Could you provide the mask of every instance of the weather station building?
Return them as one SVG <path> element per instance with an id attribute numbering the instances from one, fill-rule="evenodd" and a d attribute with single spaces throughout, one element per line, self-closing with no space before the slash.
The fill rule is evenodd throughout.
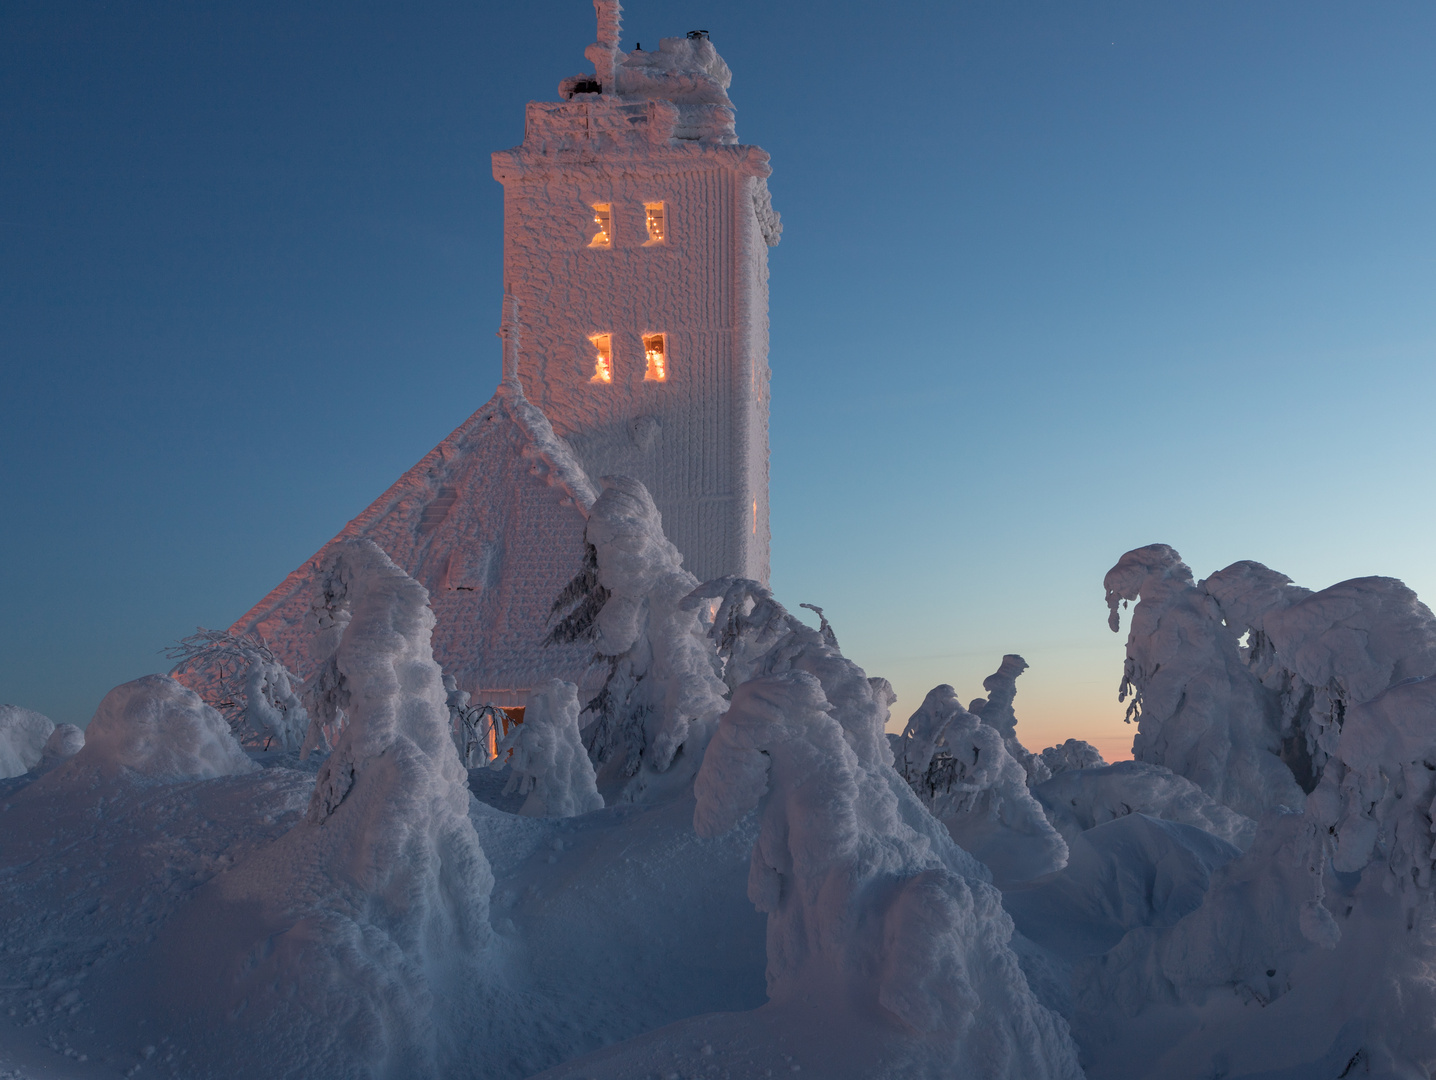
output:
<path id="1" fill-rule="evenodd" d="M 230 629 L 262 635 L 290 671 L 310 674 L 306 620 L 320 568 L 335 542 L 367 536 L 428 590 L 435 617 L 433 655 L 474 701 L 521 707 L 530 688 L 555 676 L 592 688 L 602 680 L 587 642 L 545 645 L 553 601 L 583 565 L 585 521 L 605 475 L 632 475 L 648 488 L 686 567 L 701 580 L 734 574 L 766 582 L 769 577 L 767 248 L 777 243 L 782 228 L 768 194 L 769 157 L 761 148 L 739 144 L 728 89 L 732 75 L 703 30 L 663 40 L 657 51 L 620 51 L 621 5 L 615 0 L 596 0 L 599 40 L 585 51 L 595 71 L 563 80 L 557 101 L 528 103 L 523 144 L 493 155 L 494 176 L 504 187 L 503 375 L 495 395 Z"/>

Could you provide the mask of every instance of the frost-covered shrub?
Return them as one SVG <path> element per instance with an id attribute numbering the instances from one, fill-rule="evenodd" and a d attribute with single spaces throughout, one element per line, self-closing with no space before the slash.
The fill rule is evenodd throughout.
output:
<path id="1" fill-rule="evenodd" d="M 0 705 L 0 779 L 22 775 L 41 761 L 43 750 L 55 726 L 49 718 L 40 713 L 11 704 Z"/>
<path id="2" fill-rule="evenodd" d="M 295 828 L 216 879 L 197 906 L 192 933 L 202 938 L 214 924 L 230 927 L 221 942 L 180 940 L 175 955 L 203 957 L 204 977 L 192 977 L 208 996 L 194 1004 L 226 1019 L 214 1034 L 247 1060 L 262 1057 L 270 1067 L 251 1066 L 252 1075 L 273 1075 L 318 1055 L 331 1075 L 431 1077 L 455 1075 L 474 1052 L 465 1035 L 474 1028 L 493 877 L 468 814 L 467 774 L 452 743 L 443 677 L 429 647 L 434 621 L 425 589 L 396 566 L 371 540 L 354 540 L 336 545 L 321 572 L 316 620 L 324 630 L 316 649 L 346 720 L 332 753 L 320 767 L 306 816 Z"/>
<path id="3" fill-rule="evenodd" d="M 644 485 L 628 476 L 610 476 L 602 479 L 602 492 L 591 508 L 585 537 L 592 551 L 584 569 L 557 602 L 556 609 L 571 608 L 550 633 L 554 641 L 592 640 L 600 660 L 609 666 L 609 674 L 599 695 L 587 705 L 586 743 L 595 762 L 624 778 L 635 778 L 624 797 L 635 798 L 668 769 L 685 743 L 692 739 L 694 750 L 681 777 L 670 777 L 670 782 L 688 779 L 715 720 L 726 706 L 704 613 L 682 603 L 699 582 L 681 566 L 682 556 L 663 534 L 661 517 Z"/>
<path id="4" fill-rule="evenodd" d="M 1070 841 L 1075 834 L 1134 813 L 1198 827 L 1245 851 L 1251 844 L 1257 823 L 1218 803 L 1190 781 L 1161 766 L 1135 761 L 1123 762 L 1058 772 L 1049 780 L 1033 788 L 1033 793 L 1042 804 L 1056 828 Z"/>
<path id="5" fill-rule="evenodd" d="M 900 741 L 897 768 L 959 844 L 990 868 L 998 880 L 1005 883 L 1031 879 L 1060 869 L 1066 863 L 1067 845 L 1050 823 L 1028 788 L 1028 773 L 1009 751 L 1001 729 L 987 724 L 963 706 L 950 684 L 933 688 L 909 720 Z"/>
<path id="6" fill-rule="evenodd" d="M 458 688 L 455 677 L 445 674 L 443 678 L 452 735 L 462 764 L 467 768 L 481 767 L 489 763 L 491 739 L 496 741 L 500 710 L 491 705 L 472 706 L 470 694 Z"/>
<path id="7" fill-rule="evenodd" d="M 793 670 L 743 681 L 709 745 L 696 782 L 695 828 L 702 837 L 720 835 L 757 807 L 761 826 L 751 861 L 748 896 L 768 917 L 767 989 L 774 1004 L 800 1002 L 812 995 L 848 1001 L 908 1031 L 922 1060 L 906 1073 L 1025 1078 L 1081 1076 L 1065 1024 L 1035 1000 L 1008 944 L 1013 928 L 993 887 L 949 870 L 929 838 L 913 830 L 904 819 L 889 768 L 864 763 L 832 711 L 832 702 L 817 678 L 807 671 Z"/>
<path id="8" fill-rule="evenodd" d="M 569 817 L 603 808 L 604 802 L 597 789 L 594 770 L 582 742 L 579 726 L 580 707 L 575 684 L 551 679 L 529 693 L 522 723 L 514 725 L 499 746 L 491 768 L 508 767 L 512 772 L 503 794 L 515 792 L 528 795 L 519 813 L 541 817 Z"/>
<path id="9" fill-rule="evenodd" d="M 1139 720 L 1132 753 L 1137 760 L 1163 766 L 1192 781 L 1218 801 L 1247 816 L 1256 818 L 1264 809 L 1280 805 L 1300 807 L 1304 795 L 1282 758 L 1281 701 L 1249 668 L 1239 650 L 1238 633 L 1224 621 L 1217 601 L 1195 584 L 1190 570 L 1171 547 L 1157 544 L 1127 552 L 1104 578 L 1111 629 L 1119 630 L 1119 604 L 1141 598 L 1132 614 L 1120 698 L 1132 697 L 1127 718 Z"/>
<path id="10" fill-rule="evenodd" d="M 95 772 L 108 777 L 123 774 L 167 781 L 198 780 L 250 772 L 258 768 L 246 755 L 221 715 L 201 700 L 196 693 L 168 676 L 151 675 L 117 686 L 105 696 L 84 733 L 84 744 L 56 776 Z"/>
<path id="11" fill-rule="evenodd" d="M 1086 741 L 1068 738 L 1064 743 L 1044 749 L 1041 753 L 1042 760 L 1047 767 L 1050 777 L 1068 771 L 1100 767 L 1107 764 L 1096 747 Z"/>
<path id="12" fill-rule="evenodd" d="M 168 656 L 179 661 L 169 675 L 194 690 L 227 719 L 237 738 L 263 748 L 298 749 L 310 724 L 300 696 L 302 681 L 287 670 L 259 635 L 200 629 L 167 651 Z"/>

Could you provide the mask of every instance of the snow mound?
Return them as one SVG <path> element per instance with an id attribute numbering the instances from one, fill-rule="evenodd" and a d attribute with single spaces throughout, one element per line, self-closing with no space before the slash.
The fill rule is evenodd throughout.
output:
<path id="1" fill-rule="evenodd" d="M 581 740 L 579 725 L 580 708 L 575 684 L 552 680 L 530 692 L 522 724 L 516 724 L 500 745 L 490 768 L 502 768 L 506 762 L 512 773 L 504 794 L 514 791 L 528 796 L 518 813 L 539 817 L 569 817 L 603 808 L 604 802 L 596 787 L 594 771 Z"/>
<path id="2" fill-rule="evenodd" d="M 836 718 L 820 681 L 807 671 L 792 671 L 753 679 L 740 685 L 709 746 L 695 785 L 695 828 L 700 836 L 719 836 L 757 807 L 761 824 L 749 875 L 749 897 L 768 917 L 768 992 L 774 1007 L 816 999 L 841 1002 L 908 1034 L 920 1059 L 904 1075 L 976 1075 L 1032 1078 L 1082 1075 L 1064 1023 L 1035 1000 L 1008 944 L 1013 928 L 993 887 L 946 870 L 927 839 L 906 825 L 893 789 L 875 769 L 865 767 Z"/>
<path id="3" fill-rule="evenodd" d="M 1000 884 L 1029 880 L 1061 869 L 1067 859 L 1067 846 L 1029 790 L 1029 772 L 1009 751 L 1003 727 L 990 725 L 962 706 L 953 687 L 945 684 L 932 689 L 909 720 L 899 744 L 897 768 L 959 845 L 989 867 Z M 997 707 L 1011 714 L 1011 696 Z M 1013 733 L 1010 740 L 1021 750 Z"/>
<path id="4" fill-rule="evenodd" d="M 1134 813 L 1104 822 L 1071 838 L 1068 865 L 1058 874 L 1034 886 L 1005 891 L 1004 904 L 1024 935 L 1066 959 L 1099 955 L 1114 947 L 1131 930 L 1143 926 L 1169 927 L 1200 906 L 1214 872 L 1240 854 L 1238 849 L 1200 828 Z"/>
<path id="5" fill-rule="evenodd" d="M 49 718 L 37 712 L 11 704 L 0 705 L 0 780 L 22 775 L 41 761 L 43 749 L 55 726 Z"/>
<path id="6" fill-rule="evenodd" d="M 1060 772 L 1032 790 L 1057 828 L 1070 841 L 1078 833 L 1134 813 L 1200 828 L 1243 850 L 1251 846 L 1257 823 L 1216 802 L 1193 783 L 1163 767 L 1138 761 L 1126 761 L 1108 765 Z"/>
<path id="7" fill-rule="evenodd" d="M 130 775 L 171 782 L 208 779 L 251 772 L 259 768 L 245 754 L 222 716 L 208 705 L 196 693 L 165 675 L 151 675 L 117 686 L 104 697 L 84 733 L 83 747 L 51 776 L 58 782 L 81 773 L 98 773 L 103 776 Z"/>
<path id="8" fill-rule="evenodd" d="M 55 726 L 43 748 L 40 762 L 34 768 L 35 772 L 43 773 L 48 772 L 72 757 L 83 748 L 85 741 L 85 732 L 74 724 L 63 723 Z"/>

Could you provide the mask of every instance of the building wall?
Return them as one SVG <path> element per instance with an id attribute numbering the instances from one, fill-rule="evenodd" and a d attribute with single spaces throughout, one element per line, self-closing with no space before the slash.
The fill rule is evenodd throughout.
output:
<path id="1" fill-rule="evenodd" d="M 659 106 L 596 102 L 530 105 L 525 144 L 495 157 L 495 175 L 505 185 L 505 248 L 506 328 L 518 380 L 593 477 L 622 472 L 644 481 L 663 515 L 665 530 L 700 580 L 734 573 L 764 581 L 768 578 L 767 431 L 767 249 L 758 207 L 766 201 L 767 155 L 753 147 L 688 143 L 652 136 L 665 117 Z M 643 333 L 667 334 L 667 381 L 644 381 Z M 613 382 L 594 383 L 594 333 L 613 334 Z M 665 202 L 667 242 L 645 247 L 644 202 Z M 594 202 L 612 206 L 611 249 L 590 248 Z"/>

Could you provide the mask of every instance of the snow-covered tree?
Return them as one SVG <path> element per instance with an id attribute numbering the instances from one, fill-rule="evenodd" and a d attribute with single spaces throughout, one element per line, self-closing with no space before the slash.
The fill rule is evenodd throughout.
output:
<path id="1" fill-rule="evenodd" d="M 224 716 L 240 741 L 265 748 L 298 749 L 309 726 L 309 716 L 301 701 L 302 681 L 287 670 L 260 635 L 208 630 L 202 627 L 166 651 L 168 657 L 179 661 L 169 675 L 198 692 L 205 701 Z"/>
<path id="2" fill-rule="evenodd" d="M 311 1045 L 322 1043 L 333 1075 L 440 1077 L 468 1068 L 483 976 L 492 874 L 469 815 L 467 776 L 451 737 L 446 691 L 430 643 L 434 622 L 426 590 L 394 564 L 376 544 L 364 538 L 335 545 L 321 571 L 315 652 L 346 721 L 331 753 L 319 768 L 305 817 L 296 827 L 243 860 L 194 903 L 197 913 L 174 948 L 203 958 L 211 979 L 195 981 L 209 996 L 194 1003 L 226 1018 L 211 1037 L 236 1041 L 247 1060 L 259 1055 L 275 1074 L 309 1059 Z M 229 926 L 222 945 L 209 939 L 212 926 Z"/>
<path id="3" fill-rule="evenodd" d="M 1127 552 L 1104 578 L 1111 629 L 1119 630 L 1119 604 L 1140 599 L 1132 614 L 1120 699 L 1131 698 L 1127 718 L 1139 721 L 1133 751 L 1135 759 L 1164 766 L 1194 782 L 1214 798 L 1250 818 L 1273 806 L 1300 807 L 1304 795 L 1283 759 L 1280 697 L 1261 683 L 1240 654 L 1238 632 L 1225 621 L 1217 601 L 1195 583 L 1190 570 L 1172 547 L 1157 544 Z"/>
<path id="4" fill-rule="evenodd" d="M 961 846 L 987 865 L 1002 883 L 1031 879 L 1060 869 L 1067 861 L 1066 843 L 1049 822 L 1040 805 L 1029 791 L 1028 772 L 1010 752 L 1002 728 L 984 723 L 981 717 L 963 707 L 953 687 L 943 684 L 931 690 L 909 720 L 898 743 L 897 769 Z M 1021 749 L 1013 733 L 1010 740 Z"/>
<path id="5" fill-rule="evenodd" d="M 1065 1024 L 1035 1000 L 1008 944 L 1013 928 L 995 888 L 952 870 L 933 841 L 906 822 L 889 766 L 862 761 L 820 681 L 808 671 L 791 670 L 742 681 L 707 750 L 696 784 L 695 828 L 702 837 L 720 835 L 757 807 L 761 820 L 749 877 L 749 898 L 767 917 L 767 986 L 773 1006 L 781 1008 L 817 999 L 887 1018 L 908 1037 L 904 1076 L 950 1075 L 1024 1078 L 1082 1076 Z"/>
<path id="6" fill-rule="evenodd" d="M 682 603 L 699 582 L 682 567 L 682 557 L 663 534 L 661 517 L 644 485 L 630 477 L 612 476 L 602 479 L 603 490 L 591 509 L 586 532 L 589 554 L 580 573 L 556 601 L 555 614 L 566 610 L 549 635 L 552 641 L 592 640 L 599 661 L 608 666 L 608 676 L 599 694 L 586 705 L 585 741 L 594 762 L 615 788 L 626 785 L 623 798 L 637 798 L 656 783 L 663 788 L 690 778 L 713 724 L 726 705 L 704 613 Z M 693 750 L 681 775 L 659 782 L 687 742 Z"/>
<path id="7" fill-rule="evenodd" d="M 498 747 L 492 769 L 507 767 L 512 772 L 504 792 L 528 795 L 519 813 L 542 817 L 568 817 L 603 808 L 604 802 L 596 787 L 595 774 L 581 738 L 579 726 L 580 707 L 575 684 L 552 679 L 529 693 L 522 724 L 515 724 Z"/>

